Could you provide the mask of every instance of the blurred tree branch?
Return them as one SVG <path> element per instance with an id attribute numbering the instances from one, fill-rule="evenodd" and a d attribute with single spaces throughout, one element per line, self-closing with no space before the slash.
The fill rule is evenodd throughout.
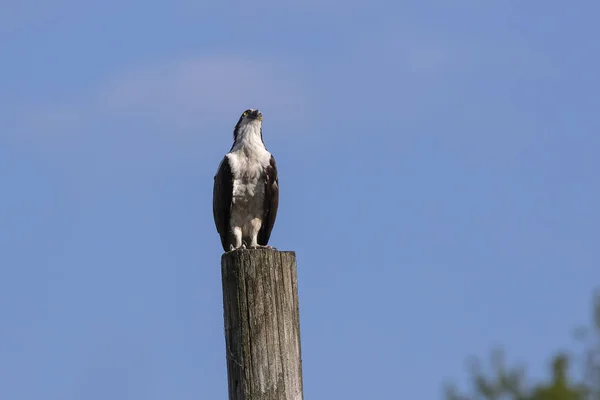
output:
<path id="1" fill-rule="evenodd" d="M 583 356 L 583 376 L 578 379 L 573 379 L 568 371 L 572 360 L 566 353 L 557 353 L 553 358 L 551 365 L 551 381 L 527 385 L 525 367 L 506 366 L 503 350 L 497 349 L 493 351 L 490 358 L 491 370 L 489 374 L 484 371 L 479 360 L 475 359 L 470 363 L 469 372 L 472 386 L 470 394 L 461 393 L 454 384 L 446 384 L 444 390 L 446 400 L 600 400 L 600 291 L 596 291 L 593 296 L 592 317 L 592 329 L 577 329 L 576 338 L 584 343 Z"/>

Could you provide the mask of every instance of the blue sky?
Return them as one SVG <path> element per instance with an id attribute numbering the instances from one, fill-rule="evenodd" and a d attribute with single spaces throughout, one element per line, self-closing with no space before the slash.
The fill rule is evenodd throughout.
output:
<path id="1" fill-rule="evenodd" d="M 220 160 L 231 144 L 233 126 L 245 107 L 262 109 L 264 139 L 278 161 L 282 201 L 270 244 L 297 252 L 305 394 L 306 399 L 439 399 L 444 379 L 464 380 L 467 356 L 485 356 L 494 345 L 505 345 L 509 361 L 527 363 L 534 378 L 546 375 L 545 362 L 555 349 L 574 348 L 571 329 L 588 321 L 592 289 L 600 282 L 600 185 L 599 48 L 598 3 L 545 1 L 354 1 L 170 2 L 114 1 L 90 2 L 26 0 L 0 4 L 0 206 L 0 397 L 8 399 L 227 399 L 218 236 L 212 220 L 212 179 Z"/>

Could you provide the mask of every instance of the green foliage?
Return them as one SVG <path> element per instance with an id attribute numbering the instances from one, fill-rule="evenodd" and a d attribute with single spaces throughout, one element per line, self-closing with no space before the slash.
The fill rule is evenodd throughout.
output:
<path id="1" fill-rule="evenodd" d="M 469 394 L 460 393 L 456 385 L 447 385 L 445 389 L 445 399 L 450 400 L 600 400 L 600 291 L 594 296 L 592 329 L 579 330 L 577 337 L 584 343 L 583 358 L 583 376 L 575 380 L 570 373 L 570 366 L 575 358 L 563 353 L 555 354 L 551 364 L 551 378 L 549 382 L 544 382 L 528 385 L 524 367 L 506 366 L 503 351 L 498 349 L 491 354 L 491 371 L 486 373 L 478 360 L 474 360 L 469 367 L 472 387 Z"/>

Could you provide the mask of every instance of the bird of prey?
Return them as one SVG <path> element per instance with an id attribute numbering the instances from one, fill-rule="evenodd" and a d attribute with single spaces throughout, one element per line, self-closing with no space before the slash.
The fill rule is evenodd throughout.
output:
<path id="1" fill-rule="evenodd" d="M 247 109 L 240 117 L 233 131 L 233 145 L 221 162 L 214 178 L 213 199 L 213 214 L 216 228 L 220 236 L 223 249 L 227 252 L 242 248 L 273 248 L 267 246 L 277 214 L 279 199 L 278 175 L 275 159 L 266 148 L 262 136 L 262 114 L 259 110 Z"/>

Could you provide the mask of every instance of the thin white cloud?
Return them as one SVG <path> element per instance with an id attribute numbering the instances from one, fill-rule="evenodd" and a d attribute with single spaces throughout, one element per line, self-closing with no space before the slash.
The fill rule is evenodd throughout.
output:
<path id="1" fill-rule="evenodd" d="M 165 63 L 128 69 L 107 80 L 89 93 L 84 93 L 65 104 L 54 104 L 21 113 L 18 123 L 18 134 L 37 138 L 50 137 L 60 138 L 81 131 L 99 121 L 114 120 L 128 120 L 145 127 L 149 124 L 170 134 L 180 132 L 197 132 L 207 125 L 207 121 L 219 121 L 227 117 L 232 129 L 239 114 L 246 108 L 260 108 L 265 115 L 286 114 L 291 110 L 303 112 L 309 106 L 307 89 L 297 72 L 277 60 L 255 60 L 232 57 L 207 57 Z"/>
<path id="2" fill-rule="evenodd" d="M 143 117 L 150 118 L 159 123 L 165 123 L 183 128 L 201 124 L 203 120 L 219 115 L 236 115 L 248 107 L 260 108 L 267 112 L 281 112 L 292 109 L 300 109 L 306 106 L 306 93 L 299 76 L 284 65 L 272 60 L 252 60 L 233 58 L 210 58 L 175 62 L 128 71 L 105 85 L 95 96 L 93 100 L 94 108 L 109 115 Z"/>

